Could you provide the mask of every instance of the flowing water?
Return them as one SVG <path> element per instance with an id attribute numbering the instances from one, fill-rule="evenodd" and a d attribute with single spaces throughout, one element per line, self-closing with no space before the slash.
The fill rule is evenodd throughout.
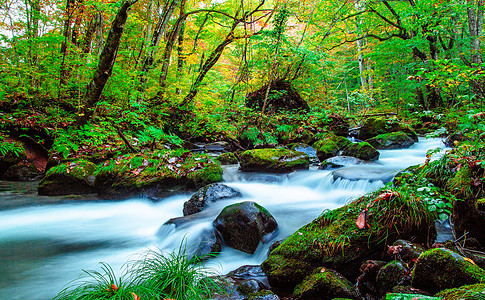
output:
<path id="1" fill-rule="evenodd" d="M 175 251 L 184 240 L 189 248 L 198 242 L 202 233 L 210 228 L 217 214 L 227 205 L 243 201 L 254 201 L 269 210 L 279 224 L 278 234 L 272 241 L 284 239 L 319 215 L 325 209 L 338 208 L 354 198 L 383 186 L 383 180 L 389 180 L 395 172 L 408 166 L 425 162 L 426 150 L 443 147 L 441 140 L 435 139 L 421 140 L 410 148 L 401 150 L 382 150 L 379 162 L 347 167 L 337 171 L 312 169 L 283 175 L 277 174 L 241 173 L 236 166 L 227 166 L 224 171 L 224 180 L 226 184 L 241 191 L 243 198 L 219 201 L 203 212 L 196 215 L 177 227 L 163 224 L 171 218 L 182 216 L 183 203 L 189 199 L 192 193 L 170 197 L 154 202 L 147 199 L 132 199 L 124 201 L 102 201 L 94 199 L 81 199 L 71 200 L 59 197 L 41 197 L 36 194 L 36 183 L 26 183 L 0 182 L 0 299 L 46 300 L 51 298 L 71 280 L 79 276 L 83 270 L 100 270 L 98 262 L 107 262 L 116 270 L 121 269 L 124 264 L 149 248 L 157 248 L 167 251 Z M 265 259 L 271 242 L 258 246 L 255 254 L 251 255 L 225 247 L 219 257 L 208 264 L 222 274 L 247 264 L 259 264 Z"/>

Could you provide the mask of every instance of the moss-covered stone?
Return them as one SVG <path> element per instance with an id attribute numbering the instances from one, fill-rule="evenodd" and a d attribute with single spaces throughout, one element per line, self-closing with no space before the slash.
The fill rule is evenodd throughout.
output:
<path id="1" fill-rule="evenodd" d="M 359 268 L 363 261 L 371 257 L 377 257 L 384 252 L 390 242 L 398 238 L 414 237 L 422 241 L 435 234 L 434 227 L 435 214 L 428 211 L 424 203 L 416 199 L 400 196 L 378 197 L 380 192 L 376 192 L 335 210 L 325 212 L 318 218 L 301 228 L 270 253 L 267 260 L 262 263 L 262 268 L 268 277 L 271 286 L 285 290 L 291 289 L 300 282 L 316 268 L 322 265 L 335 270 L 351 280 L 356 279 L 359 274 Z M 363 230 L 359 230 L 356 225 L 356 219 L 369 204 L 368 224 L 370 228 Z"/>
<path id="2" fill-rule="evenodd" d="M 450 300 L 460 300 L 464 299 L 469 300 L 481 300 L 485 299 L 485 286 L 484 282 L 479 284 L 470 285 L 459 287 L 460 288 L 448 289 L 440 292 L 435 296 L 441 299 Z"/>
<path id="3" fill-rule="evenodd" d="M 243 152 L 240 157 L 240 167 L 242 171 L 278 172 L 277 173 L 289 172 L 300 169 L 309 169 L 309 157 L 305 154 L 301 152 L 293 151 L 286 149 L 255 149 Z"/>
<path id="4" fill-rule="evenodd" d="M 269 290 L 262 290 L 258 292 L 250 294 L 247 299 L 250 300 L 279 300 L 280 298 L 271 291 Z"/>
<path id="5" fill-rule="evenodd" d="M 313 146 L 316 149 L 318 158 L 322 161 L 334 156 L 338 155 L 339 151 L 339 147 L 335 141 L 328 139 L 324 139 L 326 140 L 320 140 L 314 143 Z"/>
<path id="6" fill-rule="evenodd" d="M 375 148 L 368 143 L 366 142 L 362 142 L 358 143 L 354 143 L 350 145 L 343 150 L 342 155 L 346 156 L 350 156 L 365 160 L 372 160 L 370 161 L 378 160 L 380 154 L 379 153 Z"/>
<path id="7" fill-rule="evenodd" d="M 22 162 L 8 168 L 3 177 L 4 180 L 13 181 L 25 182 L 26 181 L 39 180 L 42 174 L 32 163 Z"/>
<path id="8" fill-rule="evenodd" d="M 222 181 L 222 168 L 207 155 L 203 154 L 193 154 L 184 150 L 168 151 L 158 151 L 147 153 L 143 153 L 124 155 L 107 161 L 96 169 L 96 174 L 95 186 L 98 194 L 104 198 L 117 199 L 122 199 L 142 195 L 157 197 L 165 196 L 180 191 L 190 189 L 199 188 L 211 183 Z"/>
<path id="9" fill-rule="evenodd" d="M 26 151 L 22 143 L 7 140 L 5 136 L 0 134 L 0 147 L 2 148 L 2 152 L 0 152 L 0 178 L 2 177 L 8 168 L 12 166 L 17 164 L 26 159 Z"/>
<path id="10" fill-rule="evenodd" d="M 50 196 L 63 195 L 76 195 L 89 194 L 94 192 L 94 173 L 96 169 L 96 165 L 83 159 L 60 164 L 49 169 L 44 177 L 39 184 L 38 191 L 39 195 L 46 195 Z"/>
<path id="11" fill-rule="evenodd" d="M 293 294 L 297 299 L 333 299 L 339 297 L 344 298 L 357 299 L 359 298 L 359 294 L 350 281 L 337 272 L 333 270 L 322 268 L 318 268 L 315 273 L 308 276 L 298 285 L 296 287 Z"/>
<path id="12" fill-rule="evenodd" d="M 476 201 L 475 205 L 477 209 L 478 210 L 482 212 L 485 212 L 485 198 L 481 198 Z"/>
<path id="13" fill-rule="evenodd" d="M 218 156 L 216 159 L 221 165 L 225 165 L 236 164 L 238 163 L 238 159 L 236 155 L 235 154 L 231 152 L 226 152 L 228 153 L 224 153 Z"/>
<path id="14" fill-rule="evenodd" d="M 402 132 L 393 132 L 391 133 L 381 134 L 375 137 L 365 140 L 370 144 L 377 149 L 395 149 L 408 148 L 414 144 L 414 140 L 410 134 Z"/>
<path id="15" fill-rule="evenodd" d="M 406 268 L 402 262 L 396 260 L 390 262 L 380 269 L 378 273 L 376 278 L 377 286 L 381 295 L 385 295 L 386 293 L 391 291 L 393 287 L 397 286 L 401 282 L 402 282 L 407 271 Z"/>
<path id="16" fill-rule="evenodd" d="M 377 117 L 370 117 L 365 120 L 359 132 L 359 139 L 366 140 L 382 134 L 401 131 L 410 134 L 416 143 L 418 140 L 416 133 L 410 128 L 410 126 L 402 122 L 395 118 Z"/>
<path id="17" fill-rule="evenodd" d="M 475 284 L 485 281 L 485 271 L 463 257 L 447 249 L 440 248 L 436 248 L 427 251 L 420 255 L 416 262 L 415 267 L 412 273 L 412 286 L 433 292 L 437 292 L 446 289 L 459 287 L 465 285 Z"/>

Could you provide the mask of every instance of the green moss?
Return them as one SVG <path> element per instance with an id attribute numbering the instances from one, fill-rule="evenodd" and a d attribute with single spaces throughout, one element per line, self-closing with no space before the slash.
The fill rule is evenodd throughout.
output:
<path id="1" fill-rule="evenodd" d="M 272 291 L 268 290 L 262 290 L 256 293 L 251 293 L 248 297 L 247 299 L 249 300 L 262 299 L 267 299 L 265 298 L 272 299 L 268 297 L 275 295 Z"/>
<path id="2" fill-rule="evenodd" d="M 363 140 L 365 140 L 382 134 L 401 131 L 410 134 L 414 141 L 417 141 L 417 136 L 415 132 L 411 128 L 409 125 L 403 123 L 396 118 L 376 117 L 372 117 L 365 120 L 362 127 L 359 132 L 359 137 Z"/>
<path id="3" fill-rule="evenodd" d="M 476 208 L 480 211 L 485 211 L 485 198 L 481 198 L 476 201 Z"/>
<path id="4" fill-rule="evenodd" d="M 376 280 L 379 290 L 382 296 L 387 292 L 391 291 L 393 287 L 397 286 L 401 282 L 402 282 L 404 277 L 406 273 L 406 269 L 401 261 L 391 261 L 379 270 Z"/>
<path id="5" fill-rule="evenodd" d="M 403 132 L 393 132 L 389 133 L 381 134 L 375 137 L 365 140 L 370 144 L 377 149 L 392 149 L 407 148 L 413 145 L 414 141 L 412 137 L 407 133 Z"/>
<path id="6" fill-rule="evenodd" d="M 305 154 L 301 152 L 293 151 L 286 149 L 255 149 L 243 152 L 240 157 L 240 163 L 242 171 L 258 171 L 281 172 L 288 172 L 299 169 L 308 169 L 309 165 L 309 157 Z"/>
<path id="7" fill-rule="evenodd" d="M 346 148 L 343 150 L 342 155 L 350 156 L 365 160 L 377 160 L 379 157 L 379 153 L 373 146 L 366 142 L 362 142 L 358 143 L 354 143 L 350 145 Z"/>
<path id="8" fill-rule="evenodd" d="M 326 211 L 319 217 L 310 223 L 302 227 L 271 252 L 267 260 L 263 262 L 262 267 L 267 275 L 271 285 L 285 290 L 297 284 L 316 267 L 323 265 L 340 272 L 346 276 L 350 272 L 357 277 L 361 261 L 384 250 L 389 242 L 401 238 L 408 238 L 413 236 L 424 241 L 428 235 L 428 229 L 432 230 L 436 214 L 430 213 L 423 201 L 403 196 L 394 196 L 374 201 L 380 192 L 375 192 L 359 199 L 345 206 L 332 211 Z M 360 231 L 356 226 L 356 219 L 370 202 L 368 223 L 370 228 Z"/>
<path id="9" fill-rule="evenodd" d="M 318 268 L 315 273 L 305 278 L 302 283 L 295 287 L 293 295 L 299 299 L 313 299 L 317 297 L 323 299 L 333 299 L 336 297 L 344 297 L 356 299 L 358 294 L 351 282 L 346 279 L 335 271 L 322 268 Z"/>
<path id="10" fill-rule="evenodd" d="M 461 256 L 447 249 L 440 248 L 436 248 L 427 251 L 421 254 L 416 262 L 412 275 L 412 280 L 413 286 L 435 292 L 449 288 L 454 288 L 466 285 L 478 283 L 485 281 L 485 270 L 466 260 Z"/>
<path id="11" fill-rule="evenodd" d="M 485 299 L 485 284 L 481 283 L 479 284 L 470 285 L 459 287 L 460 288 L 449 289 L 442 291 L 434 296 L 439 297 L 442 299 L 451 300 L 459 300 L 463 299 L 472 300 L 481 300 Z"/>
<path id="12" fill-rule="evenodd" d="M 440 300 L 441 298 L 434 297 L 417 294 L 394 293 L 388 293 L 390 294 L 387 294 L 385 299 L 388 300 Z"/>
<path id="13" fill-rule="evenodd" d="M 322 161 L 331 157 L 338 155 L 339 149 L 339 148 L 338 144 L 334 141 L 330 139 L 323 139 L 325 140 L 320 140 L 314 143 L 312 147 L 316 149 L 318 158 Z"/>
<path id="14" fill-rule="evenodd" d="M 238 163 L 238 159 L 236 155 L 235 154 L 231 152 L 227 152 L 220 155 L 215 159 L 222 165 L 236 164 Z"/>

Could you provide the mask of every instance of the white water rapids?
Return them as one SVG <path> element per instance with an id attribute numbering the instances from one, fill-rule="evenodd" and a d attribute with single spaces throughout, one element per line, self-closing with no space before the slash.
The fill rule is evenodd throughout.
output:
<path id="1" fill-rule="evenodd" d="M 221 255 L 208 264 L 222 274 L 247 264 L 259 264 L 266 258 L 268 249 L 272 242 L 286 238 L 302 226 L 310 222 L 324 210 L 340 207 L 352 199 L 372 190 L 380 188 L 384 183 L 374 178 L 388 176 L 391 172 L 424 162 L 426 150 L 444 146 L 439 139 L 422 139 L 409 149 L 395 150 L 380 150 L 381 157 L 376 163 L 348 167 L 339 173 L 344 178 L 334 178 L 331 171 L 311 169 L 282 175 L 238 172 L 236 165 L 225 168 L 224 177 L 226 184 L 241 191 L 244 197 L 216 202 L 197 217 L 176 228 L 162 225 L 171 218 L 182 216 L 183 203 L 188 200 L 193 193 L 165 198 L 155 203 L 147 199 L 132 199 L 124 201 L 78 200 L 68 200 L 58 197 L 37 197 L 35 183 L 24 183 L 0 182 L 0 299 L 46 300 L 52 298 L 70 281 L 78 277 L 82 270 L 100 270 L 98 262 L 107 262 L 116 270 L 148 248 L 159 248 L 165 251 L 177 250 L 185 238 L 189 247 L 197 244 L 200 234 L 212 226 L 212 222 L 224 206 L 243 201 L 254 201 L 269 210 L 279 224 L 278 235 L 270 242 L 259 246 L 255 254 L 250 255 L 224 246 Z"/>

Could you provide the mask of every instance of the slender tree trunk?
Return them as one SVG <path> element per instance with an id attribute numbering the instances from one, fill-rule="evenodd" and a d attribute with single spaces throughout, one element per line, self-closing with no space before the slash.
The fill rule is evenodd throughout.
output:
<path id="1" fill-rule="evenodd" d="M 183 47 L 185 28 L 185 21 L 181 26 L 178 39 L 178 53 L 177 72 L 177 76 L 178 86 L 176 89 L 176 94 L 181 94 L 181 84 L 183 72 L 183 68 L 185 59 L 183 53 Z"/>
<path id="2" fill-rule="evenodd" d="M 64 22 L 64 31 L 63 33 L 64 39 L 61 45 L 61 51 L 62 59 L 60 69 L 60 87 L 67 85 L 67 78 L 69 75 L 69 71 L 67 70 L 66 63 L 68 52 L 68 43 L 70 42 L 71 32 L 71 19 L 74 8 L 74 0 L 67 0 L 66 5 L 66 14 Z M 61 91 L 58 92 L 61 93 Z"/>
<path id="3" fill-rule="evenodd" d="M 97 11 L 92 17 L 91 21 L 90 21 L 86 30 L 83 44 L 82 49 L 84 53 L 90 53 L 92 49 L 93 40 L 96 32 L 101 25 L 102 27 L 102 23 L 99 21 L 103 19 L 102 18 L 101 14 Z"/>
<path id="4" fill-rule="evenodd" d="M 365 73 L 366 73 L 366 68 L 365 61 L 363 53 L 364 47 L 364 42 L 365 42 L 363 38 L 357 40 L 358 61 L 359 65 L 359 69 L 361 85 L 362 89 L 367 89 L 368 85 Z M 366 5 L 365 0 L 355 0 L 354 4 L 356 12 L 361 12 L 365 10 Z M 356 23 L 356 31 L 358 36 L 362 36 L 363 17 L 361 15 L 356 17 L 357 18 Z"/>
<path id="5" fill-rule="evenodd" d="M 93 78 L 87 86 L 86 91 L 83 98 L 84 112 L 76 121 L 76 125 L 83 125 L 89 120 L 93 113 L 93 109 L 98 102 L 105 85 L 112 72 L 120 42 L 123 32 L 125 24 L 127 20 L 129 11 L 132 5 L 139 0 L 125 0 L 122 4 L 113 22 L 100 58 L 98 66 L 94 74 Z"/>
<path id="6" fill-rule="evenodd" d="M 470 7 L 467 10 L 469 31 L 471 38 L 471 64 L 481 65 L 482 61 L 480 50 L 480 40 L 482 35 L 484 12 L 484 0 L 470 0 L 466 0 Z M 476 1 L 476 9 L 474 3 Z"/>
<path id="7" fill-rule="evenodd" d="M 95 55 L 99 55 L 103 47 L 104 40 L 103 36 L 104 30 L 104 25 L 105 21 L 103 16 L 101 13 L 97 13 L 96 16 L 96 22 L 95 37 L 93 51 Z"/>

